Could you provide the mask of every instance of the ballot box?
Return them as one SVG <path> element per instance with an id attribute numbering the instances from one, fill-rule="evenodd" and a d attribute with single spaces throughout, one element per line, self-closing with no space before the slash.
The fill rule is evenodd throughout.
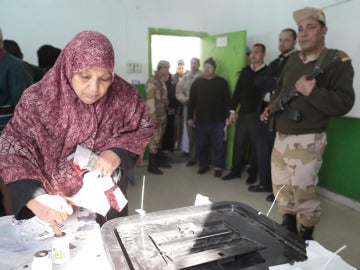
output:
<path id="1" fill-rule="evenodd" d="M 244 204 L 237 202 L 217 202 L 207 205 L 193 206 L 149 213 L 113 219 L 105 223 L 101 229 L 101 233 L 105 250 L 113 269 L 146 269 L 150 270 L 185 269 L 191 270 L 228 269 L 236 270 L 243 269 L 262 270 L 274 265 L 303 261 L 307 259 L 305 242 L 301 238 L 254 209 Z"/>

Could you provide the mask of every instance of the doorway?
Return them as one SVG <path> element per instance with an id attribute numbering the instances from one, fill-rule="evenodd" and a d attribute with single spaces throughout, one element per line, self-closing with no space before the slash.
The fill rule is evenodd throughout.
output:
<path id="1" fill-rule="evenodd" d="M 201 38 L 207 35 L 206 33 L 202 32 L 185 31 L 181 30 L 175 30 L 154 28 L 150 28 L 149 31 L 149 76 L 153 75 L 153 71 L 157 69 L 157 63 L 161 60 L 166 60 L 170 62 L 170 73 L 174 74 L 176 71 L 177 64 L 180 59 L 184 60 L 186 70 L 190 70 L 190 58 L 195 57 L 200 58 L 201 52 Z"/>
<path id="2" fill-rule="evenodd" d="M 171 152 L 175 150 L 180 150 L 184 153 L 189 153 L 189 143 L 186 122 L 184 122 L 182 105 L 176 100 L 175 93 L 176 82 L 191 69 L 191 59 L 195 57 L 200 59 L 201 51 L 201 38 L 199 37 L 206 35 L 203 33 L 190 32 L 177 30 L 155 29 L 149 29 L 149 64 L 149 76 L 153 75 L 157 69 L 158 61 L 165 60 L 170 63 L 170 67 L 169 71 L 170 75 L 169 79 L 166 83 L 168 87 L 169 103 L 169 108 L 174 111 L 172 114 L 168 115 L 168 124 L 166 128 L 162 148 Z M 177 70 L 180 60 L 184 67 L 182 76 Z"/>
<path id="3" fill-rule="evenodd" d="M 152 49 L 151 56 L 152 54 L 152 73 L 157 69 L 157 63 L 161 60 L 165 60 L 170 62 L 170 73 L 175 75 L 177 65 L 179 60 L 183 60 L 185 69 L 185 71 L 190 69 L 190 62 L 192 57 L 200 58 L 201 50 L 201 38 L 197 37 L 169 36 L 170 35 L 152 35 L 151 39 Z"/>

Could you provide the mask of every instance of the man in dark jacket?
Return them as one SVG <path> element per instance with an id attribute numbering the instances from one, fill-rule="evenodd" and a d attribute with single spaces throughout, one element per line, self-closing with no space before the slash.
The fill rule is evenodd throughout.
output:
<path id="1" fill-rule="evenodd" d="M 214 177 L 220 178 L 223 170 L 225 161 L 225 143 L 224 141 L 225 133 L 224 129 L 229 110 L 230 94 L 228 84 L 224 78 L 217 76 L 215 72 L 216 68 L 216 64 L 213 58 L 209 58 L 204 63 L 202 76 L 195 80 L 190 89 L 190 97 L 188 107 L 188 125 L 192 127 L 195 126 L 196 138 L 196 148 L 199 164 L 198 174 L 203 174 L 210 170 L 209 166 L 210 160 L 210 145 L 212 146 L 214 161 Z"/>
<path id="2" fill-rule="evenodd" d="M 14 56 L 23 61 L 25 67 L 29 72 L 32 76 L 34 84 L 35 83 L 41 80 L 41 79 L 45 73 L 45 71 L 39 67 L 29 63 L 23 60 L 23 55 L 19 45 L 13 40 L 4 40 L 3 42 L 5 50 L 10 54 Z"/>
<path id="3" fill-rule="evenodd" d="M 259 107 L 261 96 L 261 91 L 255 84 L 256 78 L 265 72 L 266 66 L 264 60 L 266 47 L 262 44 L 258 43 L 252 46 L 250 54 L 250 58 L 251 64 L 244 67 L 240 74 L 231 103 L 229 122 L 231 124 L 235 122 L 235 111 L 239 106 L 238 117 L 235 132 L 235 139 L 233 149 L 233 158 L 231 171 L 221 179 L 224 180 L 230 180 L 236 177 L 240 177 L 243 164 L 242 160 L 247 147 L 250 146 L 250 167 L 248 171 L 249 174 L 246 183 L 251 184 L 256 181 L 258 168 L 256 155 L 257 149 L 257 127 L 259 120 Z"/>
<path id="4" fill-rule="evenodd" d="M 15 107 L 25 89 L 33 83 L 32 79 L 30 74 L 20 60 L 9 54 L 5 51 L 3 41 L 3 35 L 0 27 L 0 133 L 12 116 Z M 12 207 L 10 203 L 10 198 L 1 178 L 0 176 L 0 213 L 12 214 Z"/>
<path id="5" fill-rule="evenodd" d="M 268 65 L 263 75 L 257 77 L 255 83 L 261 90 L 260 113 L 267 107 L 272 92 L 276 86 L 276 82 L 280 75 L 286 62 L 291 54 L 295 52 L 295 48 L 297 37 L 295 30 L 288 28 L 281 31 L 279 35 L 279 40 L 278 47 L 281 54 Z M 271 168 L 270 162 L 275 136 L 275 130 L 269 130 L 269 123 L 267 122 L 258 121 L 258 133 L 257 154 L 259 178 L 259 184 L 255 185 L 249 186 L 249 191 L 254 192 L 268 192 L 272 191 Z M 272 202 L 274 199 L 274 195 L 270 194 L 265 200 Z"/>

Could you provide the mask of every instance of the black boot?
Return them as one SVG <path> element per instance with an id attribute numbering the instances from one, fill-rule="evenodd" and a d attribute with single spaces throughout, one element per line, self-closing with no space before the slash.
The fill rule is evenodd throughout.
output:
<path id="1" fill-rule="evenodd" d="M 162 175 L 163 173 L 158 167 L 157 161 L 157 157 L 156 155 L 158 154 L 149 154 L 149 155 L 148 172 L 159 175 Z"/>
<path id="2" fill-rule="evenodd" d="M 296 234 L 298 234 L 297 225 L 296 215 L 290 214 L 284 214 L 282 217 L 282 226 L 286 228 L 288 230 L 295 233 Z"/>
<path id="3" fill-rule="evenodd" d="M 230 180 L 236 177 L 241 177 L 241 169 L 236 169 L 232 168 L 230 172 L 226 175 L 221 178 L 221 179 L 225 181 Z"/>
<path id="4" fill-rule="evenodd" d="M 301 237 L 305 240 L 313 240 L 314 225 L 313 227 L 306 227 L 302 225 L 300 227 L 299 233 L 300 237 Z"/>
<path id="5" fill-rule="evenodd" d="M 168 160 L 167 156 L 162 152 L 160 151 L 158 151 L 157 155 L 156 153 L 157 163 L 158 167 L 165 168 L 170 168 L 172 167 Z"/>

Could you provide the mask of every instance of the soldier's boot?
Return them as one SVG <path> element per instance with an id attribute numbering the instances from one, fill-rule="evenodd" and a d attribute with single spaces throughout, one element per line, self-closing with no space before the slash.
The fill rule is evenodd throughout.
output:
<path id="1" fill-rule="evenodd" d="M 172 167 L 168 160 L 166 155 L 163 152 L 159 151 L 158 150 L 157 157 L 157 163 L 158 167 L 165 168 L 170 168 Z"/>
<path id="2" fill-rule="evenodd" d="M 305 240 L 313 240 L 314 225 L 313 227 L 306 227 L 302 225 L 301 225 L 299 231 L 300 238 L 301 237 Z"/>
<path id="3" fill-rule="evenodd" d="M 149 155 L 148 172 L 153 174 L 162 175 L 163 173 L 159 168 L 157 162 L 157 157 L 156 155 L 158 154 L 149 154 Z"/>
<path id="4" fill-rule="evenodd" d="M 295 233 L 296 234 L 298 234 L 297 224 L 296 215 L 290 214 L 284 214 L 282 217 L 282 226 L 286 228 L 288 230 Z"/>

